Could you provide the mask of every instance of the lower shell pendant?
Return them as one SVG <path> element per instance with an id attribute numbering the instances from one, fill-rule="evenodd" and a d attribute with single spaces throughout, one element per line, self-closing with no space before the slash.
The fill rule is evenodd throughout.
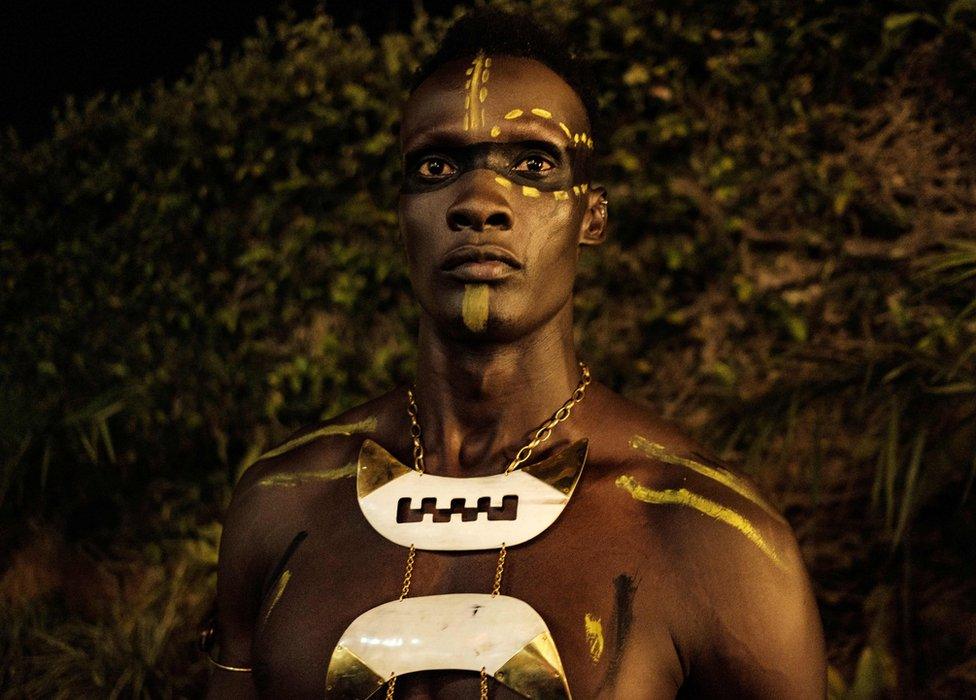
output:
<path id="1" fill-rule="evenodd" d="M 364 700 L 376 693 L 392 675 L 401 676 L 412 672 L 442 670 L 466 670 L 486 673 L 524 697 L 541 700 L 569 700 L 571 696 L 558 652 L 544 621 L 530 605 L 516 598 L 500 595 L 459 593 L 410 598 L 377 606 L 356 618 L 342 636 L 331 657 L 327 677 L 326 698 Z"/>

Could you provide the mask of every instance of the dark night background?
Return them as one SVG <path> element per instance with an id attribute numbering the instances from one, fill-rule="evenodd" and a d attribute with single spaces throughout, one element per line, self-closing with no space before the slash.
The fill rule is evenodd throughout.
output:
<path id="1" fill-rule="evenodd" d="M 413 378 L 416 314 L 397 239 L 398 110 L 414 68 L 435 49 L 455 2 L 328 2 L 291 1 L 290 10 L 271 2 L 0 2 L 0 610 L 0 697 L 197 697 L 209 672 L 193 641 L 211 609 L 223 513 L 239 475 L 299 427 L 328 418 Z M 598 380 L 672 421 L 751 477 L 793 526 L 812 579 L 827 635 L 831 700 L 976 697 L 976 90 L 976 0 L 786 1 L 486 0 L 492 6 L 529 8 L 562 26 L 597 72 L 600 109 L 595 181 L 606 186 L 611 199 L 609 241 L 581 256 L 574 310 L 578 349 Z"/>
<path id="2" fill-rule="evenodd" d="M 0 7 L 0 83 L 5 91 L 0 102 L 0 126 L 13 126 L 24 141 L 33 142 L 51 131 L 51 110 L 62 105 L 65 95 L 73 95 L 81 102 L 100 92 L 127 92 L 142 88 L 159 79 L 169 82 L 181 76 L 211 41 L 219 41 L 230 52 L 239 46 L 241 38 L 253 32 L 257 18 L 277 19 L 290 11 L 300 18 L 308 17 L 316 7 L 323 6 L 339 25 L 358 24 L 373 38 L 387 31 L 408 28 L 417 4 L 408 0 L 332 2 L 318 0 L 206 2 L 137 2 L 94 0 L 87 2 L 64 2 L 11 0 Z M 425 0 L 421 5 L 431 14 L 448 14 L 457 3 L 453 0 Z"/>

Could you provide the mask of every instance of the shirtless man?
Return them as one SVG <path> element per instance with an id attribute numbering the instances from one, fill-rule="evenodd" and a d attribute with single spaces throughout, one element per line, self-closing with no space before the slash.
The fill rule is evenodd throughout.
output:
<path id="1" fill-rule="evenodd" d="M 411 279 L 421 310 L 414 398 L 426 473 L 454 478 L 500 474 L 544 422 L 573 394 L 582 376 L 573 345 L 573 286 L 581 247 L 598 244 L 606 237 L 606 191 L 590 185 L 593 101 L 560 43 L 523 19 L 487 14 L 457 24 L 427 67 L 405 108 L 401 131 L 404 171 L 398 214 Z M 548 439 L 535 447 L 529 466 L 586 437 L 589 451 L 579 483 L 559 518 L 534 539 L 508 549 L 500 592 L 530 604 L 549 627 L 574 698 L 638 699 L 683 697 L 822 698 L 825 694 L 825 655 L 818 612 L 791 529 L 745 480 L 713 460 L 671 426 L 594 380 Z M 407 389 L 400 387 L 325 423 L 308 427 L 249 469 L 238 484 L 228 513 L 220 550 L 216 660 L 210 697 L 322 697 L 335 644 L 356 616 L 399 597 L 408 551 L 371 527 L 357 503 L 356 464 L 367 437 L 410 468 L 415 463 Z M 416 551 L 409 596 L 490 592 L 500 552 Z M 480 675 L 469 671 L 426 671 L 398 677 L 397 698 L 477 698 Z M 490 680 L 492 698 L 519 697 L 503 684 Z"/>

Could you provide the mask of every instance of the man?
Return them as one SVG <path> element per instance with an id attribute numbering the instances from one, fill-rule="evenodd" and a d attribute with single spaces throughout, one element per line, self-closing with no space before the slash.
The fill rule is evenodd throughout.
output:
<path id="1" fill-rule="evenodd" d="M 404 170 L 398 215 L 413 287 L 421 308 L 417 371 L 412 395 L 401 387 L 318 426 L 309 427 L 254 465 L 239 482 L 227 517 L 220 553 L 216 666 L 211 697 L 316 697 L 335 690 L 337 643 L 356 618 L 393 600 L 454 593 L 496 592 L 525 602 L 544 620 L 561 660 L 560 678 L 577 698 L 754 697 L 823 697 L 826 689 L 823 640 L 815 602 L 790 528 L 742 478 L 701 455 L 694 444 L 646 410 L 584 376 L 573 348 L 572 293 L 580 247 L 602 243 L 607 223 L 606 191 L 590 184 L 594 106 L 592 94 L 559 40 L 524 18 L 483 12 L 457 23 L 424 71 L 405 108 L 401 130 Z M 463 479 L 502 474 L 514 461 L 526 470 L 583 439 L 589 440 L 583 473 L 555 522 L 500 557 L 498 550 L 407 549 L 372 524 L 361 505 L 364 444 L 376 443 L 396 463 L 436 476 Z M 422 670 L 396 677 L 397 697 L 474 698 L 486 682 L 495 698 L 520 697 L 507 684 L 484 680 L 469 670 Z M 457 517 L 436 508 L 430 532 Z M 508 504 L 493 517 L 519 520 Z M 456 654 L 463 657 L 468 639 L 458 639 Z"/>

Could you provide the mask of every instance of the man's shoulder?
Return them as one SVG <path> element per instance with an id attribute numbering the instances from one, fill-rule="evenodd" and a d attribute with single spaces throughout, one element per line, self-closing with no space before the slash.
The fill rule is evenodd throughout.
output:
<path id="1" fill-rule="evenodd" d="M 673 423 L 656 415 L 646 407 L 615 394 L 603 403 L 608 408 L 601 417 L 597 454 L 602 455 L 598 478 L 614 495 L 614 500 L 634 516 L 628 520 L 632 527 L 648 529 L 648 536 L 665 540 L 674 557 L 686 562 L 689 552 L 707 553 L 714 550 L 747 562 L 780 570 L 793 565 L 794 538 L 790 526 L 753 480 L 734 465 L 722 460 Z"/>

